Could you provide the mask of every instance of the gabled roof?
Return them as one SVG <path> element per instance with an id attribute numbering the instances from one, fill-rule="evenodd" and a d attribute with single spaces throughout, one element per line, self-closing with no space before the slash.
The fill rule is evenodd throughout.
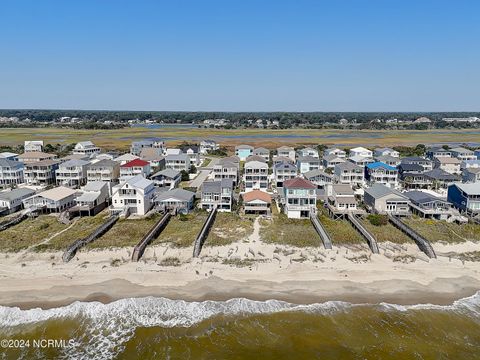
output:
<path id="1" fill-rule="evenodd" d="M 276 163 L 274 166 L 275 169 L 280 170 L 280 169 L 285 170 L 292 170 L 297 171 L 297 167 L 293 164 L 291 162 L 281 161 L 283 162 Z"/>
<path id="2" fill-rule="evenodd" d="M 0 192 L 0 199 L 9 201 L 21 198 L 35 194 L 35 191 L 27 188 L 17 188 L 10 191 L 4 191 Z"/>
<path id="3" fill-rule="evenodd" d="M 393 162 L 400 163 L 400 159 L 397 157 L 396 157 L 389 155 L 384 155 L 382 156 L 378 156 L 374 158 L 377 160 L 377 161 L 386 163 L 387 162 Z"/>
<path id="4" fill-rule="evenodd" d="M 108 186 L 107 182 L 103 181 L 91 181 L 93 182 L 88 182 L 83 188 L 84 191 L 101 191 L 105 186 L 109 187 Z"/>
<path id="5" fill-rule="evenodd" d="M 349 161 L 347 161 L 335 165 L 335 168 L 337 168 L 341 170 L 353 170 L 362 171 L 363 169 L 363 168 Z"/>
<path id="6" fill-rule="evenodd" d="M 190 191 L 179 188 L 176 188 L 171 190 L 159 193 L 155 198 L 155 201 L 158 202 L 173 198 L 180 201 L 190 201 L 194 196 L 195 198 L 195 193 Z"/>
<path id="7" fill-rule="evenodd" d="M 180 172 L 176 170 L 168 168 L 157 172 L 150 177 L 153 178 L 154 178 L 158 176 L 162 176 L 173 179 L 174 178 L 180 176 Z"/>
<path id="8" fill-rule="evenodd" d="M 347 195 L 354 196 L 354 191 L 351 186 L 352 185 L 344 184 L 333 184 L 332 187 L 336 194 L 339 195 Z"/>
<path id="9" fill-rule="evenodd" d="M 202 192 L 213 193 L 221 193 L 221 188 L 226 188 L 233 189 L 233 180 L 228 178 L 225 178 L 220 180 L 214 181 L 205 181 L 202 186 Z"/>
<path id="10" fill-rule="evenodd" d="M 264 147 L 258 147 L 260 148 L 255 148 L 253 152 L 255 153 L 253 154 L 258 154 L 260 153 L 265 154 L 269 154 L 270 152 L 270 150 Z"/>
<path id="11" fill-rule="evenodd" d="M 350 157 L 349 156 L 349 160 L 355 162 L 366 162 L 370 161 L 373 162 L 373 159 L 371 157 L 367 157 L 360 155 L 355 155 Z"/>
<path id="12" fill-rule="evenodd" d="M 135 155 L 128 153 L 126 154 L 120 155 L 120 156 L 114 159 L 114 160 L 118 162 L 125 161 L 130 161 L 136 159 L 140 158 L 139 157 Z"/>
<path id="13" fill-rule="evenodd" d="M 305 155 L 307 156 L 302 156 L 298 157 L 297 161 L 301 163 L 306 162 L 312 162 L 319 163 L 321 160 L 318 158 L 314 157 L 310 155 Z"/>
<path id="14" fill-rule="evenodd" d="M 368 164 L 365 166 L 369 169 L 372 169 L 383 168 L 387 170 L 393 171 L 397 171 L 398 170 L 394 167 L 384 163 L 380 162 L 375 162 L 373 163 Z"/>
<path id="15" fill-rule="evenodd" d="M 121 168 L 138 167 L 143 167 L 149 165 L 149 162 L 145 161 L 141 159 L 136 159 L 131 161 L 130 161 L 120 167 L 123 167 Z"/>
<path id="16" fill-rule="evenodd" d="M 17 157 L 18 155 L 18 154 L 10 152 L 1 152 L 0 154 L 0 158 L 2 158 Z"/>
<path id="17" fill-rule="evenodd" d="M 33 158 L 38 159 L 42 159 L 47 158 L 54 157 L 57 155 L 38 151 L 33 151 L 29 152 L 26 152 L 18 156 L 19 159 L 25 159 L 25 158 L 29 159 Z"/>
<path id="18" fill-rule="evenodd" d="M 406 196 L 413 202 L 419 204 L 421 204 L 434 201 L 441 201 L 447 203 L 447 201 L 445 200 L 428 193 L 422 191 L 414 190 L 415 191 L 410 191 L 403 194 Z"/>
<path id="19" fill-rule="evenodd" d="M 368 149 L 363 147 L 356 147 L 351 149 L 350 148 L 350 152 L 370 152 L 372 151 Z"/>
<path id="20" fill-rule="evenodd" d="M 165 158 L 166 161 L 190 161 L 190 159 L 188 155 L 186 154 L 180 153 L 182 154 L 168 154 Z"/>
<path id="21" fill-rule="evenodd" d="M 253 150 L 254 148 L 253 146 L 247 145 L 237 145 L 235 148 L 236 150 L 245 149 Z"/>
<path id="22" fill-rule="evenodd" d="M 20 167 L 24 165 L 21 162 L 8 159 L 4 158 L 0 158 L 0 167 Z"/>
<path id="23" fill-rule="evenodd" d="M 63 168 L 70 167 L 84 166 L 89 164 L 91 162 L 79 159 L 71 159 L 60 164 L 59 166 Z"/>
<path id="24" fill-rule="evenodd" d="M 333 175 L 327 173 L 322 170 L 318 169 L 314 169 L 303 174 L 305 178 L 310 179 L 319 176 L 324 176 L 332 179 L 333 177 Z"/>
<path id="25" fill-rule="evenodd" d="M 283 187 L 289 189 L 316 189 L 316 185 L 315 185 L 311 182 L 305 179 L 299 177 L 295 177 L 297 178 L 287 180 L 283 182 Z"/>
<path id="26" fill-rule="evenodd" d="M 473 183 L 457 183 L 451 186 L 455 186 L 457 187 L 468 195 L 479 195 L 480 197 L 480 182 L 477 182 Z"/>
<path id="27" fill-rule="evenodd" d="M 292 147 L 286 146 L 282 146 L 278 148 L 277 147 L 277 151 L 291 151 L 295 149 Z"/>
<path id="28" fill-rule="evenodd" d="M 376 199 L 378 199 L 387 195 L 391 195 L 392 194 L 399 198 L 404 199 L 408 199 L 406 198 L 408 197 L 394 189 L 392 189 L 380 183 L 375 183 L 369 188 L 365 189 L 365 193 L 366 193 L 370 195 Z"/>
<path id="29" fill-rule="evenodd" d="M 97 162 L 89 164 L 88 167 L 89 169 L 100 168 L 113 168 L 119 165 L 116 161 L 107 159 L 104 159 Z"/>
<path id="30" fill-rule="evenodd" d="M 445 171 L 445 170 L 438 168 L 433 169 L 433 170 L 425 172 L 425 176 L 427 177 L 435 180 L 452 181 L 458 180 L 458 177 Z"/>
<path id="31" fill-rule="evenodd" d="M 61 186 L 47 190 L 43 191 L 37 195 L 53 201 L 58 201 L 63 199 L 69 196 L 73 195 L 78 191 L 62 186 Z"/>
<path id="32" fill-rule="evenodd" d="M 265 192 L 258 190 L 252 190 L 254 191 L 247 192 L 242 195 L 244 202 L 248 203 L 249 202 L 256 200 L 260 200 L 269 203 L 271 203 L 271 195 Z"/>
<path id="33" fill-rule="evenodd" d="M 245 162 L 247 163 L 253 161 L 257 161 L 261 162 L 266 163 L 266 160 L 262 157 L 258 155 L 252 155 L 247 157 Z"/>
<path id="34" fill-rule="evenodd" d="M 142 189 L 144 189 L 153 184 L 153 182 L 152 181 L 145 178 L 141 175 L 137 175 L 135 176 L 129 177 L 125 182 L 121 184 L 122 188 L 124 184 L 128 183 L 130 186 Z"/>

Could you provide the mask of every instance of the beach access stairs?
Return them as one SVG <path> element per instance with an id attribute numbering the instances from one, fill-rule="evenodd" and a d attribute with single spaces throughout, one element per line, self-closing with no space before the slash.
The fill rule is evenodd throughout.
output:
<path id="1" fill-rule="evenodd" d="M 396 227 L 407 235 L 414 240 L 420 250 L 426 254 L 430 258 L 435 258 L 437 257 L 432 246 L 428 240 L 423 237 L 410 227 L 402 221 L 398 216 L 388 215 L 389 221 Z"/>
<path id="2" fill-rule="evenodd" d="M 194 246 L 193 257 L 198 257 L 200 254 L 203 244 L 209 233 L 211 227 L 214 222 L 217 212 L 217 207 L 215 206 L 210 212 L 204 224 L 195 241 Z"/>
<path id="3" fill-rule="evenodd" d="M 161 233 L 168 223 L 172 215 L 169 211 L 163 214 L 163 215 L 142 239 L 134 248 L 132 256 L 132 261 L 139 261 L 143 255 L 146 248 L 151 242 L 154 239 L 158 237 L 160 233 Z"/>
<path id="4" fill-rule="evenodd" d="M 369 246 L 373 254 L 379 254 L 379 250 L 377 242 L 375 238 L 360 222 L 356 215 L 351 213 L 347 213 L 347 219 L 358 232 L 366 239 Z"/>
<path id="5" fill-rule="evenodd" d="M 319 235 L 322 241 L 325 248 L 326 249 L 332 249 L 332 242 L 330 237 L 325 229 L 320 222 L 316 214 L 311 213 L 310 215 L 310 219 L 312 223 L 312 224 Z"/>
<path id="6" fill-rule="evenodd" d="M 91 234 L 84 238 L 75 240 L 67 249 L 64 253 L 62 257 L 64 262 L 69 262 L 75 255 L 79 249 L 91 242 L 92 242 L 100 237 L 104 234 L 117 222 L 119 218 L 119 214 L 114 214 L 109 217 L 106 221 L 95 230 Z"/>

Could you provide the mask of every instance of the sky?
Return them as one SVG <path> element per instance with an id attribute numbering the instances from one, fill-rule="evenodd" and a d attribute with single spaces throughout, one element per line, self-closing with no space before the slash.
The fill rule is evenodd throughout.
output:
<path id="1" fill-rule="evenodd" d="M 199 111 L 480 111 L 480 1 L 454 0 L 232 0 L 212 1 L 82 0 L 74 1 L 0 0 L 0 108 Z"/>

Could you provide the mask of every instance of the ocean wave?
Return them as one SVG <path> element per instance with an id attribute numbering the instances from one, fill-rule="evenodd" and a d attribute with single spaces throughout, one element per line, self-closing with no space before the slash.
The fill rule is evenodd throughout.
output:
<path id="1" fill-rule="evenodd" d="M 384 303 L 376 304 L 354 304 L 346 302 L 334 301 L 304 305 L 299 305 L 277 300 L 257 301 L 241 298 L 237 298 L 225 301 L 214 301 L 192 302 L 156 297 L 132 298 L 123 299 L 105 304 L 98 302 L 75 302 L 67 306 L 43 310 L 39 308 L 22 310 L 17 307 L 8 307 L 0 306 L 0 330 L 21 331 L 22 325 L 37 324 L 52 320 L 79 320 L 84 329 L 85 339 L 80 340 L 82 346 L 70 351 L 78 351 L 75 358 L 90 357 L 93 353 L 95 358 L 111 358 L 120 351 L 123 344 L 134 336 L 135 330 L 140 327 L 189 327 L 218 315 L 230 316 L 268 314 L 283 312 L 303 312 L 327 315 L 348 311 L 353 307 L 372 306 L 382 311 L 408 311 L 425 310 L 452 311 L 480 318 L 480 291 L 471 296 L 457 301 L 450 305 L 442 306 L 430 304 L 412 305 L 408 306 Z M 74 354 L 68 353 L 69 358 Z"/>

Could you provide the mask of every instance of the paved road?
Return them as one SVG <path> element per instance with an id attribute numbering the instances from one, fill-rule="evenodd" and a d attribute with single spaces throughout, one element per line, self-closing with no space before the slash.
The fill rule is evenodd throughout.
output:
<path id="1" fill-rule="evenodd" d="M 203 183 L 211 172 L 213 170 L 209 169 L 207 170 L 201 170 L 197 177 L 189 182 L 189 187 L 194 187 L 199 188 Z"/>

